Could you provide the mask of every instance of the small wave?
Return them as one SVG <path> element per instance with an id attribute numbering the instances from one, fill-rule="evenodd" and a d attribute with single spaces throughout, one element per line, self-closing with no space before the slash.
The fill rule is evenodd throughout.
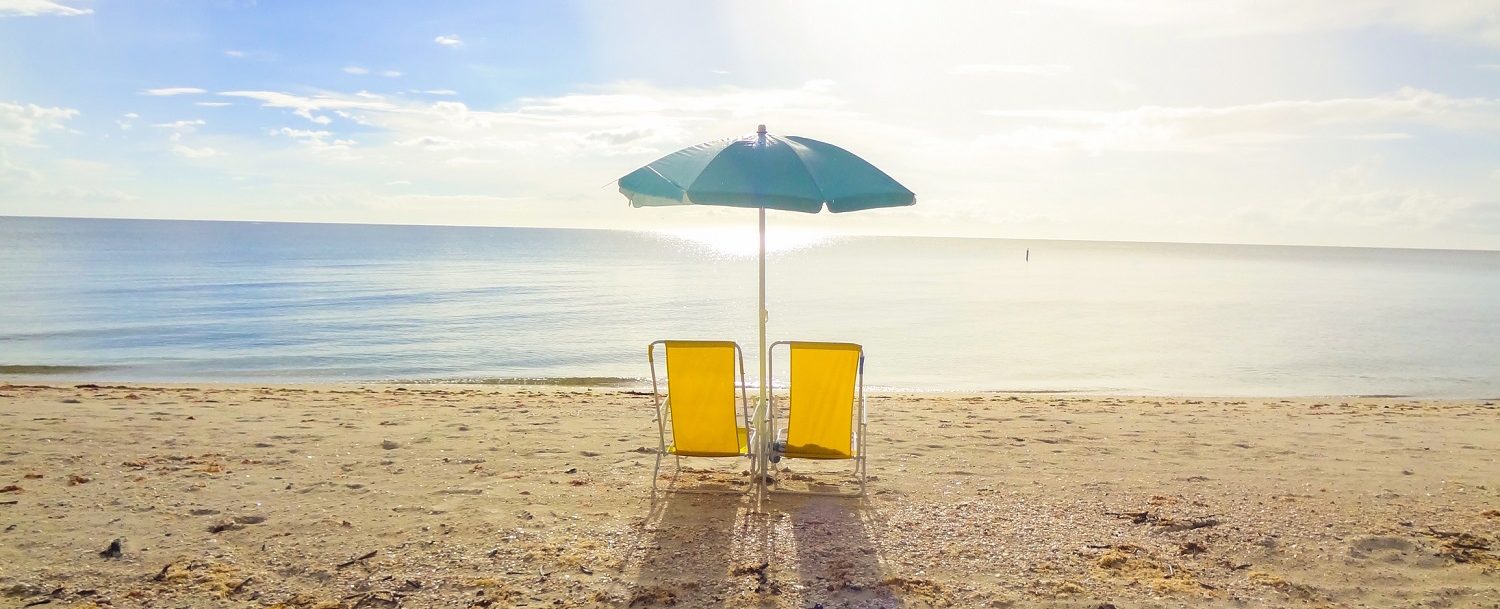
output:
<path id="1" fill-rule="evenodd" d="M 58 375 L 88 373 L 102 371 L 112 368 L 108 366 L 58 365 L 0 365 L 0 375 Z"/>
<path id="2" fill-rule="evenodd" d="M 413 379 L 388 379 L 380 382 L 395 384 L 457 384 L 502 385 L 533 385 L 591 387 L 633 387 L 648 383 L 644 378 L 580 376 L 578 377 L 487 377 L 465 378 Z"/>

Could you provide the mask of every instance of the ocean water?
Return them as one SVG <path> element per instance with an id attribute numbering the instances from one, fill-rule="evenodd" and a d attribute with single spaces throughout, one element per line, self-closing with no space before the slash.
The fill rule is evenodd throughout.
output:
<path id="1" fill-rule="evenodd" d="M 44 377 L 93 380 L 278 382 L 413 380 L 489 382 L 544 378 L 638 386 L 647 377 L 646 344 L 657 338 L 732 339 L 744 345 L 752 384 L 756 373 L 755 259 L 737 247 L 675 236 L 584 230 L 19 218 L 0 218 L 0 379 Z M 1061 391 L 1201 395 L 1397 395 L 1488 398 L 1500 395 L 1500 252 L 872 237 L 841 237 L 774 252 L 769 262 L 770 339 L 839 340 L 865 344 L 869 386 L 919 390 Z"/>

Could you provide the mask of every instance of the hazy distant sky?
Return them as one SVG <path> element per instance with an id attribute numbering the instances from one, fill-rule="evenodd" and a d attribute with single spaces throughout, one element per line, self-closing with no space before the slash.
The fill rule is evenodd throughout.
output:
<path id="1" fill-rule="evenodd" d="M 629 209 L 612 180 L 683 145 L 748 133 L 764 122 L 772 132 L 832 141 L 872 161 L 919 194 L 916 207 L 846 215 L 773 213 L 771 223 L 785 234 L 808 231 L 1054 238 L 1500 248 L 1500 0 L 1212 0 L 949 2 L 400 2 L 0 0 L 0 214 L 628 228 L 751 227 L 754 216 L 743 210 Z"/>

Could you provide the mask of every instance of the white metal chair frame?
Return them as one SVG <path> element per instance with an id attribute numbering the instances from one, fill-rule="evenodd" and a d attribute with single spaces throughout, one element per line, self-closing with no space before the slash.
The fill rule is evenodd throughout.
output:
<path id="1" fill-rule="evenodd" d="M 662 459 L 667 453 L 667 420 L 671 413 L 670 394 L 664 397 L 659 390 L 657 371 L 655 367 L 655 348 L 669 342 L 682 343 L 729 342 L 734 346 L 740 376 L 739 387 L 741 391 L 741 421 L 747 430 L 746 444 L 746 454 L 737 456 L 751 458 L 753 475 L 759 473 L 759 435 L 751 424 L 752 411 L 749 407 L 743 353 L 737 342 L 727 341 L 662 340 L 654 341 L 648 345 L 648 362 L 651 368 L 652 391 L 659 431 L 659 444 L 652 479 L 652 492 L 653 502 L 658 490 L 658 480 Z M 669 487 L 661 492 L 709 494 L 741 494 L 748 491 L 678 488 Z M 674 486 L 681 471 L 681 456 L 674 454 L 675 459 Z M 750 488 L 757 490 L 764 485 L 760 482 L 761 476 L 755 475 L 751 478 L 757 482 Z"/>
<path id="2" fill-rule="evenodd" d="M 855 461 L 853 474 L 858 482 L 858 488 L 856 492 L 770 489 L 770 493 L 831 496 L 861 497 L 865 494 L 867 474 L 866 462 L 867 448 L 866 438 L 867 408 L 864 391 L 865 356 L 862 345 L 851 343 L 837 343 L 859 347 L 859 358 L 856 377 L 857 381 L 853 415 L 856 419 L 853 429 L 853 436 L 850 440 L 854 455 L 851 460 Z M 768 418 L 769 436 L 776 443 L 785 442 L 787 429 L 778 429 L 778 419 L 777 400 L 774 389 L 771 393 Z M 786 345 L 790 356 L 791 345 L 800 341 L 776 341 L 769 346 L 767 356 L 767 371 L 774 371 L 773 358 L 775 348 L 779 345 Z M 768 450 L 771 462 L 779 462 L 781 456 L 775 448 Z M 792 406 L 788 405 L 788 416 Z"/>

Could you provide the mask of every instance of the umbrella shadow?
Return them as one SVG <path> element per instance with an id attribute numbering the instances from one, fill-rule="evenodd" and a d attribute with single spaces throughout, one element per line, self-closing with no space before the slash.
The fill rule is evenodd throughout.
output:
<path id="1" fill-rule="evenodd" d="M 627 606 L 686 606 L 701 607 L 720 606 L 727 599 L 731 578 L 731 560 L 735 542 L 735 525 L 742 511 L 748 511 L 751 498 L 745 495 L 716 494 L 660 493 L 644 525 L 645 532 L 638 560 L 639 569 Z"/>
<path id="2" fill-rule="evenodd" d="M 885 576 L 880 546 L 877 542 L 878 524 L 872 507 L 863 499 L 820 496 L 794 496 L 775 500 L 776 508 L 787 513 L 793 550 L 790 555 L 793 564 L 786 567 L 795 571 L 806 606 L 844 606 L 903 607 L 899 586 L 893 587 Z"/>

